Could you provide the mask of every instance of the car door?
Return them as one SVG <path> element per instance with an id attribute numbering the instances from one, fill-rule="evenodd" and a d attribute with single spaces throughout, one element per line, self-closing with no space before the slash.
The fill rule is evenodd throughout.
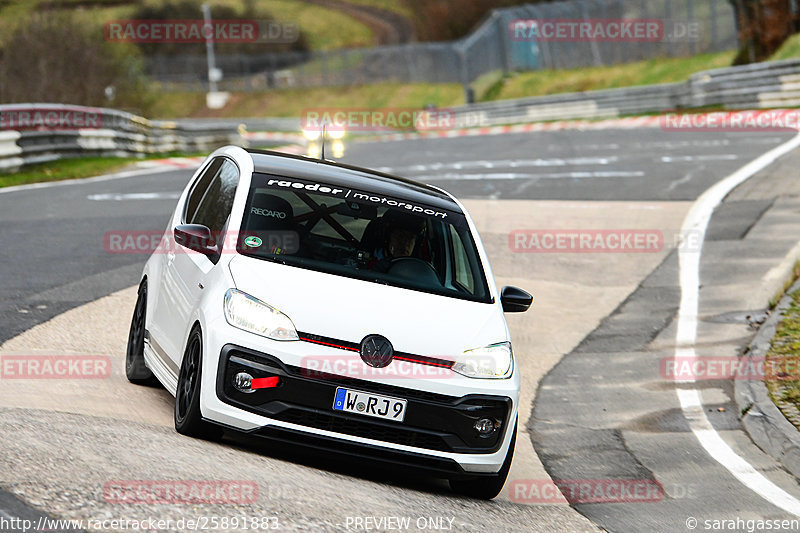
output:
<path id="1" fill-rule="evenodd" d="M 169 252 L 164 270 L 163 287 L 165 295 L 165 304 L 159 318 L 165 326 L 163 347 L 171 361 L 165 361 L 176 373 L 180 366 L 187 334 L 191 326 L 189 322 L 198 304 L 209 273 L 219 261 L 219 257 L 210 257 L 176 244 Z M 211 162 L 207 170 L 201 176 L 188 196 L 181 216 L 174 220 L 176 226 L 180 224 L 198 224 L 208 227 L 217 239 L 218 249 L 222 249 L 224 237 L 240 175 L 237 165 L 229 158 L 221 157 Z"/>

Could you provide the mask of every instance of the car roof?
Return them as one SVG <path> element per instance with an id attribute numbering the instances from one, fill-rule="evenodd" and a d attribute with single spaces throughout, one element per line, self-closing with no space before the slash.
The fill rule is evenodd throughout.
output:
<path id="1" fill-rule="evenodd" d="M 255 172 L 290 178 L 317 180 L 328 184 L 410 201 L 456 212 L 462 213 L 460 206 L 450 195 L 436 187 L 393 175 L 365 168 L 340 163 L 328 160 L 313 159 L 308 157 L 265 150 L 246 149 L 253 159 Z"/>

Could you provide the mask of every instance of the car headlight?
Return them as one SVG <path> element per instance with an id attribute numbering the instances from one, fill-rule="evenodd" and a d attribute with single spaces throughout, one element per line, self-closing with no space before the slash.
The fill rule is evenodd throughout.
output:
<path id="1" fill-rule="evenodd" d="M 456 361 L 452 367 L 454 371 L 471 378 L 494 379 L 508 378 L 513 372 L 513 352 L 510 342 L 502 342 L 484 347 L 465 351 Z"/>
<path id="2" fill-rule="evenodd" d="M 304 129 L 303 134 L 306 139 L 310 141 L 314 141 L 320 138 L 322 132 L 318 129 Z"/>
<path id="3" fill-rule="evenodd" d="M 294 325 L 288 316 L 256 298 L 235 289 L 230 289 L 225 293 L 224 304 L 224 310 L 226 319 L 229 324 L 237 328 L 275 340 L 284 341 L 298 340 L 299 338 Z"/>

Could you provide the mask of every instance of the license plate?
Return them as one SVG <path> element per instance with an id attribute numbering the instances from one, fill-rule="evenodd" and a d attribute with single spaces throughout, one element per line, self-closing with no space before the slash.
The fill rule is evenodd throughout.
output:
<path id="1" fill-rule="evenodd" d="M 340 387 L 336 391 L 333 407 L 336 410 L 370 416 L 378 418 L 402 422 L 404 419 L 406 409 L 407 401 L 403 399 L 398 399 Z"/>

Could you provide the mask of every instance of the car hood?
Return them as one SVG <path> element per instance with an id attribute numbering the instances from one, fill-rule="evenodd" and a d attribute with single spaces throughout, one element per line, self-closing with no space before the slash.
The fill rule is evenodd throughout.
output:
<path id="1" fill-rule="evenodd" d="M 448 357 L 460 354 L 462 351 L 508 340 L 508 330 L 500 305 L 474 302 L 328 274 L 239 255 L 232 259 L 229 266 L 236 288 L 249 294 L 278 309 L 290 317 L 298 331 L 357 343 L 370 334 L 379 334 L 389 339 L 396 350 L 421 355 Z"/>

